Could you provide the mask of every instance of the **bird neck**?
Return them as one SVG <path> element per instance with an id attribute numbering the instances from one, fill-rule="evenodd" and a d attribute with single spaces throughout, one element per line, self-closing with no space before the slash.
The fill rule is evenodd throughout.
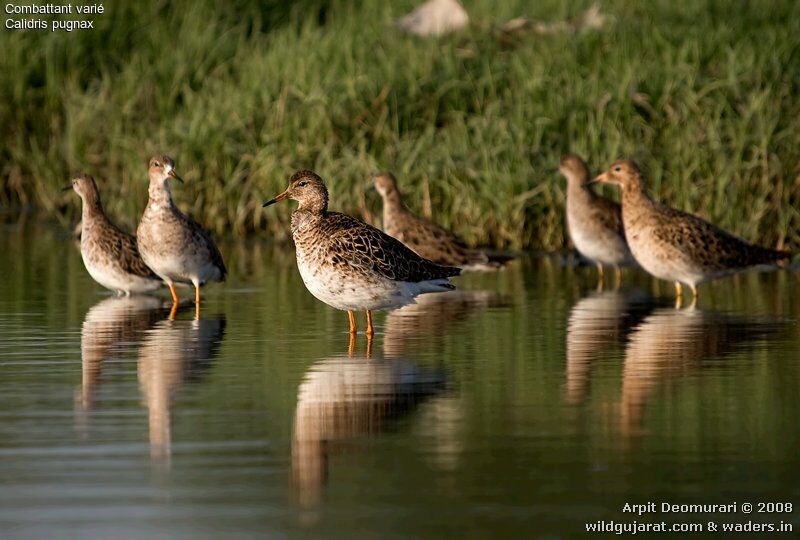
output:
<path id="1" fill-rule="evenodd" d="M 100 198 L 99 193 L 95 191 L 90 191 L 82 197 L 82 221 L 84 224 L 88 224 L 99 218 L 101 219 L 105 216 L 103 210 Z"/>
<path id="2" fill-rule="evenodd" d="M 324 218 L 326 214 L 318 212 L 311 212 L 299 206 L 291 215 L 291 229 L 293 236 L 302 235 L 307 231 L 317 226 L 322 218 Z"/>
<path id="3" fill-rule="evenodd" d="M 637 176 L 622 185 L 622 204 L 628 206 L 638 206 L 652 204 L 652 200 L 647 191 L 643 179 L 639 176 Z"/>
<path id="4" fill-rule="evenodd" d="M 149 200 L 149 205 L 166 206 L 172 206 L 173 203 L 171 189 L 168 182 L 160 179 L 156 180 L 151 179 L 148 190 Z"/>
<path id="5" fill-rule="evenodd" d="M 402 199 L 402 197 L 397 187 L 389 190 L 384 194 L 382 195 L 383 201 L 383 209 L 384 223 L 387 219 L 387 217 L 397 214 L 407 212 L 408 210 Z"/>
<path id="6" fill-rule="evenodd" d="M 328 211 L 328 198 L 327 193 L 320 192 L 311 197 L 306 198 L 300 201 L 297 211 L 319 216 L 325 216 Z"/>
<path id="7" fill-rule="evenodd" d="M 579 200 L 590 200 L 597 196 L 588 184 L 584 181 L 580 179 L 572 179 L 568 182 L 567 191 L 568 198 Z"/>

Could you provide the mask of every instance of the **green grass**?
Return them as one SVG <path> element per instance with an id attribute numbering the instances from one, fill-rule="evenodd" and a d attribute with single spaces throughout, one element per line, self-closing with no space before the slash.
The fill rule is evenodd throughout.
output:
<path id="1" fill-rule="evenodd" d="M 174 188 L 178 203 L 215 231 L 286 239 L 289 208 L 262 210 L 260 202 L 282 190 L 289 174 L 299 168 L 313 168 L 329 181 L 334 210 L 379 216 L 379 199 L 369 188 L 373 171 L 390 168 L 398 175 L 411 207 L 457 229 L 469 242 L 514 248 L 557 248 L 565 245 L 563 180 L 550 172 L 563 152 L 574 151 L 587 157 L 595 171 L 621 156 L 634 156 L 648 170 L 652 192 L 664 202 L 699 214 L 747 238 L 768 245 L 800 246 L 800 5 L 792 1 L 608 1 L 602 7 L 617 20 L 605 29 L 572 35 L 527 36 L 508 42 L 498 39 L 496 24 L 519 15 L 545 20 L 570 18 L 591 4 L 583 1 L 539 0 L 532 2 L 464 1 L 474 21 L 469 30 L 437 40 L 414 39 L 396 32 L 391 22 L 412 7 L 416 1 L 299 1 L 292 6 L 243 0 L 219 6 L 217 2 L 120 1 L 106 4 L 106 13 L 96 17 L 95 30 L 62 34 L 2 30 L 0 43 L 0 205 L 13 207 L 30 205 L 73 219 L 79 206 L 75 195 L 59 193 L 72 171 L 85 170 L 99 179 L 106 207 L 117 220 L 132 228 L 146 203 L 146 162 L 156 152 L 170 153 L 188 184 Z"/>

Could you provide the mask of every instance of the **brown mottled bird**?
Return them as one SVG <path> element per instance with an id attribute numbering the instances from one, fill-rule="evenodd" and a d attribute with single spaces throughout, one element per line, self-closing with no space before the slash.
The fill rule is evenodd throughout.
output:
<path id="1" fill-rule="evenodd" d="M 514 257 L 509 255 L 488 253 L 468 246 L 454 234 L 429 220 L 418 217 L 407 208 L 403 201 L 394 176 L 390 173 L 380 173 L 374 176 L 374 184 L 383 201 L 383 229 L 389 235 L 399 240 L 419 255 L 438 264 L 460 267 L 464 271 L 496 270 Z"/>
<path id="2" fill-rule="evenodd" d="M 80 242 L 80 250 L 85 267 L 94 280 L 104 287 L 120 294 L 143 293 L 153 291 L 163 286 L 163 282 L 145 263 L 139 253 L 136 238 L 120 229 L 110 221 L 103 210 L 97 185 L 92 177 L 86 174 L 78 174 L 64 190 L 72 189 L 82 198 L 82 230 Z"/>
<path id="3" fill-rule="evenodd" d="M 569 154 L 562 157 L 558 170 L 567 180 L 567 198 L 566 211 L 568 231 L 575 247 L 580 254 L 596 264 L 601 281 L 604 265 L 613 266 L 617 271 L 619 279 L 619 266 L 635 262 L 628 247 L 623 226 L 621 207 L 618 203 L 600 196 L 591 189 L 589 169 L 584 161 L 577 155 Z"/>
<path id="4" fill-rule="evenodd" d="M 344 214 L 328 211 L 328 191 L 322 179 L 312 171 L 300 171 L 291 176 L 288 187 L 283 193 L 264 203 L 265 207 L 286 199 L 293 199 L 300 203 L 291 218 L 291 228 L 296 249 L 297 265 L 306 287 L 315 297 L 334 308 L 348 311 L 350 322 L 350 333 L 356 333 L 353 311 L 367 311 L 367 336 L 374 334 L 370 310 L 395 308 L 414 302 L 414 298 L 422 293 L 447 291 L 454 288 L 447 278 L 460 274 L 460 269 L 439 265 L 419 256 L 394 238 L 359 220 Z"/>
<path id="5" fill-rule="evenodd" d="M 666 206 L 653 200 L 646 191 L 643 175 L 636 164 L 628 159 L 614 162 L 606 172 L 597 177 L 595 181 L 620 185 L 622 190 L 622 216 L 628 244 L 637 262 L 647 271 L 658 278 L 675 282 L 679 304 L 681 295 L 681 283 L 689 285 L 696 301 L 698 284 L 753 266 L 772 265 L 790 257 L 790 253 L 757 246 L 722 230 L 696 216 Z"/>
<path id="6" fill-rule="evenodd" d="M 149 166 L 149 199 L 137 231 L 137 238 L 142 258 L 169 286 L 175 308 L 179 300 L 174 287 L 175 283 L 192 284 L 195 288 L 196 313 L 199 318 L 200 294 L 200 287 L 208 282 L 224 282 L 227 272 L 221 254 L 208 233 L 197 223 L 178 209 L 173 202 L 171 188 L 168 181 L 174 179 L 183 182 L 175 173 L 173 160 L 167 156 L 152 157 Z"/>

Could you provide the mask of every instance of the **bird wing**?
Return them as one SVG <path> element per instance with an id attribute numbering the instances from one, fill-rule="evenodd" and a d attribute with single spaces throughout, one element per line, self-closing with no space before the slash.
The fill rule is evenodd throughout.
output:
<path id="1" fill-rule="evenodd" d="M 619 234 L 624 237 L 624 228 L 623 224 L 620 204 L 612 200 L 596 195 L 593 199 L 591 207 L 592 217 L 608 229 L 615 231 Z"/>
<path id="2" fill-rule="evenodd" d="M 227 271 L 221 254 L 208 232 L 191 217 L 181 212 L 179 214 L 186 220 L 188 227 L 192 234 L 196 243 L 205 247 L 208 251 L 209 257 L 214 266 L 220 268 L 220 281 L 224 281 L 227 275 Z"/>
<path id="3" fill-rule="evenodd" d="M 137 241 L 135 237 L 115 227 L 114 228 L 115 234 L 107 236 L 109 242 L 111 242 L 110 253 L 114 253 L 122 270 L 128 273 L 142 277 L 156 279 L 160 279 L 143 261 L 139 252 Z"/>
<path id="4" fill-rule="evenodd" d="M 422 256 L 440 263 L 461 266 L 488 262 L 488 258 L 482 251 L 471 248 L 452 232 L 431 221 L 411 215 L 407 221 L 401 240 L 412 248 Z"/>
<path id="5" fill-rule="evenodd" d="M 782 258 L 782 252 L 761 247 L 750 243 L 741 238 L 727 232 L 696 216 L 672 208 L 661 206 L 666 218 L 653 232 L 657 240 L 677 246 L 683 253 L 691 253 L 694 260 L 708 270 L 722 270 L 734 268 L 742 268 L 753 265 L 773 263 Z"/>
<path id="6" fill-rule="evenodd" d="M 460 269 L 436 264 L 418 255 L 398 240 L 367 224 L 344 214 L 330 213 L 326 218 L 331 226 L 332 232 L 329 239 L 333 262 L 377 273 L 390 280 L 415 282 L 452 277 L 460 274 Z"/>

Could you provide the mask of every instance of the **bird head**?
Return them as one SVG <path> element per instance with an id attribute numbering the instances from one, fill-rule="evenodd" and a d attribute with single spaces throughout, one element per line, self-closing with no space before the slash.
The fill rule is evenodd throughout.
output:
<path id="1" fill-rule="evenodd" d="M 64 187 L 61 191 L 74 190 L 83 200 L 92 199 L 96 199 L 98 196 L 98 190 L 95 181 L 92 176 L 84 173 L 79 173 L 74 175 L 71 181 L 70 185 Z"/>
<path id="2" fill-rule="evenodd" d="M 149 163 L 149 174 L 151 182 L 160 183 L 164 184 L 169 179 L 175 179 L 182 183 L 184 181 L 174 171 L 174 162 L 169 156 L 163 155 L 159 155 L 152 157 Z"/>
<path id="3" fill-rule="evenodd" d="M 391 193 L 397 190 L 397 183 L 393 174 L 389 172 L 381 172 L 374 175 L 373 180 L 375 188 L 378 192 L 384 198 Z"/>
<path id="4" fill-rule="evenodd" d="M 313 172 L 308 170 L 302 170 L 293 174 L 289 179 L 289 185 L 282 193 L 264 203 L 263 208 L 287 199 L 297 200 L 300 204 L 300 209 L 316 210 L 323 211 L 327 210 L 328 192 L 324 182 L 320 176 Z"/>
<path id="5" fill-rule="evenodd" d="M 577 182 L 580 186 L 589 183 L 589 170 L 585 161 L 575 154 L 567 154 L 562 157 L 559 164 L 558 170 L 567 180 L 571 184 Z"/>
<path id="6" fill-rule="evenodd" d="M 608 169 L 608 170 L 595 178 L 591 183 L 599 182 L 621 185 L 623 189 L 641 181 L 641 171 L 634 161 L 630 160 L 617 160 Z"/>

